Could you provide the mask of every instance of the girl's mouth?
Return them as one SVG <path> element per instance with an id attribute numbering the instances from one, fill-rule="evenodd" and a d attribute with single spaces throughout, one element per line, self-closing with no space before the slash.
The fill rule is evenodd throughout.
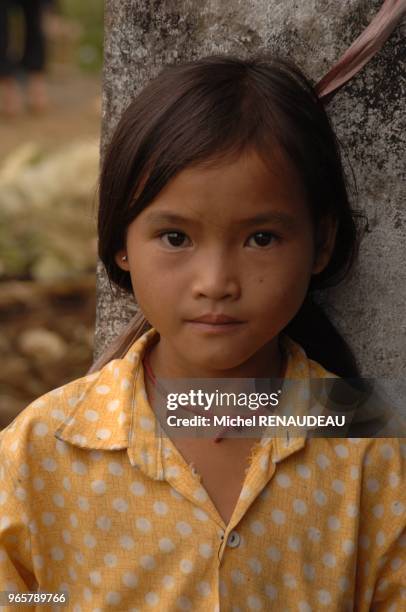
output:
<path id="1" fill-rule="evenodd" d="M 224 314 L 213 314 L 209 313 L 194 319 L 185 321 L 197 331 L 213 334 L 234 332 L 242 327 L 246 322 L 234 318 Z"/>

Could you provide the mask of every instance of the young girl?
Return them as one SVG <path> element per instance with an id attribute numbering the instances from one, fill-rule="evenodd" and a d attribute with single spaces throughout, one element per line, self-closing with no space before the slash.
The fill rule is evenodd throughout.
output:
<path id="1" fill-rule="evenodd" d="M 276 437 L 224 437 L 219 444 L 208 438 L 162 437 L 152 401 L 158 378 L 297 378 L 306 386 L 312 378 L 358 375 L 351 351 L 311 298 L 312 292 L 334 284 L 347 273 L 356 254 L 356 213 L 350 208 L 337 142 L 324 109 L 307 78 L 290 62 L 264 55 L 250 60 L 218 56 L 164 69 L 139 95 L 124 114 L 107 151 L 101 176 L 99 220 L 99 253 L 112 283 L 135 295 L 140 310 L 122 336 L 95 365 L 92 373 L 45 395 L 23 411 L 1 435 L 0 545 L 0 587 L 5 591 L 68 592 L 68 610 L 191 610 L 195 611 L 298 610 L 400 610 L 405 608 L 405 467 L 399 439 Z"/>

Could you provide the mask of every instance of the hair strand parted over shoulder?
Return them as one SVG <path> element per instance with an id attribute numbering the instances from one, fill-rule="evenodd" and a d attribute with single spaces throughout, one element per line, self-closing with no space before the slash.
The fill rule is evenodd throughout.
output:
<path id="1" fill-rule="evenodd" d="M 338 143 L 327 114 L 310 81 L 291 60 L 263 53 L 246 59 L 230 55 L 215 55 L 187 63 L 168 65 L 136 96 L 122 116 L 106 152 L 100 178 L 100 200 L 98 220 L 99 256 L 105 267 L 110 281 L 128 292 L 132 290 L 130 275 L 117 266 L 114 255 L 125 246 L 127 228 L 140 212 L 148 206 L 171 179 L 184 168 L 242 153 L 246 149 L 254 147 L 265 161 L 271 161 L 275 148 L 280 149 L 296 170 L 302 182 L 315 226 L 328 215 L 337 222 L 336 244 L 330 261 L 324 272 L 312 278 L 310 291 L 336 285 L 349 272 L 357 252 L 357 218 L 363 217 L 362 213 L 351 209 Z M 356 371 L 355 361 L 345 342 L 324 315 L 337 342 L 334 350 L 312 350 L 308 338 L 301 337 L 299 321 L 304 312 L 300 311 L 291 326 L 291 336 L 303 346 L 311 358 L 318 359 L 326 367 L 339 374 L 348 376 Z M 108 360 L 108 352 L 92 368 L 92 372 Z M 337 367 L 337 355 L 342 352 L 342 365 Z M 128 347 L 128 330 L 123 335 L 124 345 Z M 120 354 L 119 343 L 115 342 L 115 355 Z"/>

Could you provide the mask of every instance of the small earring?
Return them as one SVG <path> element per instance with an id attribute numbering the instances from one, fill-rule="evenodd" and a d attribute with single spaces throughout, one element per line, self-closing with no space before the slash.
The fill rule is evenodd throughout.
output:
<path id="1" fill-rule="evenodd" d="M 127 255 L 126 255 L 121 258 L 123 262 L 127 261 Z"/>

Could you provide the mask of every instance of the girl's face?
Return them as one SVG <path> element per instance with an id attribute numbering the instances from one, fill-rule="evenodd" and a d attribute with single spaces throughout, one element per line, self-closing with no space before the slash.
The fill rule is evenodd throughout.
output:
<path id="1" fill-rule="evenodd" d="M 126 248 L 116 254 L 116 262 L 122 269 L 129 270 L 136 299 L 148 321 L 160 334 L 160 350 L 168 363 L 183 365 L 183 370 L 194 376 L 255 376 L 252 366 L 259 372 L 268 367 L 280 333 L 296 314 L 304 300 L 312 274 L 319 273 L 327 265 L 334 243 L 335 232 L 332 223 L 324 223 L 324 245 L 316 254 L 314 229 L 301 185 L 292 167 L 276 151 L 273 165 L 266 166 L 255 150 L 250 150 L 237 159 L 187 168 L 170 181 L 150 205 L 139 214 L 128 228 Z M 128 257 L 127 263 L 120 260 L 125 253 Z"/>

